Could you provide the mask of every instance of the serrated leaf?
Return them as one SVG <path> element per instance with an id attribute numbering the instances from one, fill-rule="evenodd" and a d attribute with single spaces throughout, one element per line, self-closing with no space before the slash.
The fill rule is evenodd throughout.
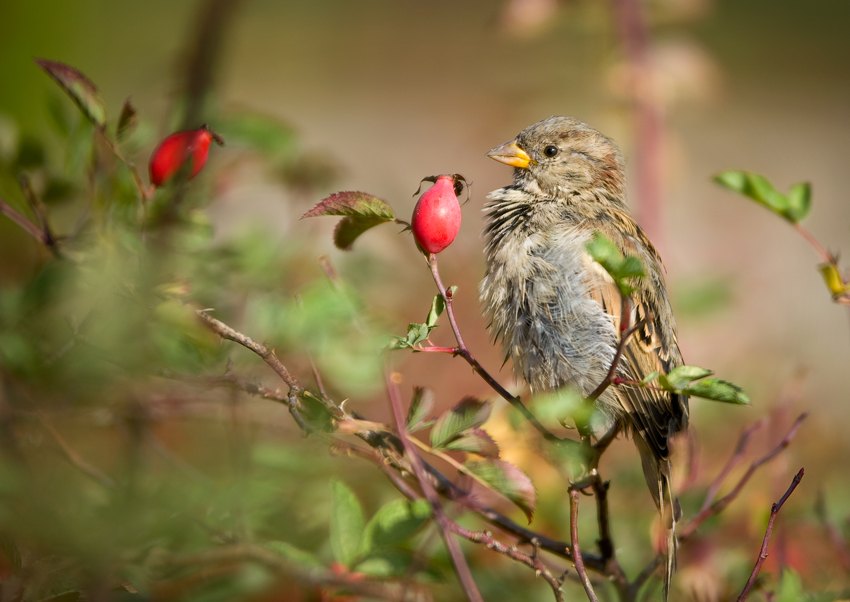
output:
<path id="1" fill-rule="evenodd" d="M 787 196 L 788 202 L 788 209 L 789 219 L 795 223 L 802 221 L 809 214 L 811 203 L 811 187 L 809 183 L 803 182 L 792 186 Z"/>
<path id="2" fill-rule="evenodd" d="M 493 438 L 485 431 L 479 428 L 472 428 L 462 433 L 456 438 L 445 444 L 444 448 L 448 450 L 468 452 L 477 454 L 483 457 L 497 459 L 499 456 L 499 447 Z"/>
<path id="3" fill-rule="evenodd" d="M 658 377 L 659 382 L 663 388 L 673 391 L 678 391 L 689 385 L 692 381 L 704 378 L 712 374 L 712 371 L 696 366 L 685 365 L 674 368 L 669 374 L 660 374 Z"/>
<path id="4" fill-rule="evenodd" d="M 744 405 L 748 405 L 750 401 L 746 393 L 738 386 L 726 381 L 718 379 L 704 379 L 681 390 L 683 394 L 723 402 Z"/>
<path id="5" fill-rule="evenodd" d="M 284 541 L 273 541 L 263 544 L 265 548 L 277 554 L 283 558 L 295 564 L 307 569 L 324 569 L 323 563 L 311 553 L 300 549 Z"/>
<path id="6" fill-rule="evenodd" d="M 478 462 L 466 462 L 464 467 L 487 483 L 491 488 L 507 498 L 522 509 L 530 524 L 537 502 L 536 491 L 530 478 L 516 466 L 500 460 L 485 460 Z"/>
<path id="7" fill-rule="evenodd" d="M 426 320 L 426 324 L 430 327 L 434 328 L 439 317 L 445 309 L 445 302 L 441 294 L 436 294 L 432 301 L 432 305 Z"/>
<path id="8" fill-rule="evenodd" d="M 138 116 L 135 108 L 131 103 L 130 98 L 127 98 L 123 106 L 118 122 L 116 132 L 116 138 L 119 142 L 128 136 L 138 125 Z"/>
<path id="9" fill-rule="evenodd" d="M 336 561 L 346 566 L 350 567 L 357 557 L 359 552 L 363 535 L 365 522 L 362 508 L 356 496 L 343 482 L 336 480 L 331 480 L 331 489 L 330 541 L 333 554 Z"/>
<path id="10" fill-rule="evenodd" d="M 413 395 L 409 409 L 406 422 L 408 431 L 413 432 L 425 428 L 424 424 L 433 409 L 435 398 L 433 390 L 423 387 L 414 387 Z"/>
<path id="11" fill-rule="evenodd" d="M 472 428 L 481 426 L 489 417 L 491 410 L 491 403 L 471 397 L 465 397 L 457 404 L 438 418 L 431 432 L 431 446 L 435 448 L 442 448 L 450 441 L 459 436 L 462 432 Z"/>
<path id="12" fill-rule="evenodd" d="M 101 130 L 105 128 L 107 120 L 105 103 L 96 85 L 78 70 L 63 63 L 44 59 L 36 59 L 36 63 L 52 77 L 67 93 L 91 122 Z"/>
<path id="13" fill-rule="evenodd" d="M 365 232 L 374 227 L 393 220 L 379 217 L 355 216 L 348 216 L 339 221 L 334 230 L 333 239 L 335 246 L 341 250 L 351 250 L 353 244 L 357 238 Z"/>
<path id="14" fill-rule="evenodd" d="M 379 509 L 366 525 L 360 551 L 361 555 L 366 555 L 376 549 L 402 542 L 415 534 L 431 516 L 432 508 L 426 500 L 418 500 L 411 502 L 404 499 L 397 499 L 386 504 Z"/>
<path id="15" fill-rule="evenodd" d="M 387 220 L 394 220 L 395 216 L 391 208 L 382 200 L 368 193 L 353 191 L 343 191 L 331 195 L 322 200 L 310 210 L 303 215 L 302 219 L 310 217 L 327 216 L 371 217 Z"/>

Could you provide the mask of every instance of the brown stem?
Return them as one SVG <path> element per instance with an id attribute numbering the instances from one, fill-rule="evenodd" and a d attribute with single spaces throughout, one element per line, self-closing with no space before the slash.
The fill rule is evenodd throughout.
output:
<path id="1" fill-rule="evenodd" d="M 641 324 L 637 324 L 632 328 L 630 324 L 632 304 L 631 298 L 626 295 L 621 296 L 620 339 L 615 354 L 608 371 L 604 379 L 586 399 L 587 402 L 591 403 L 598 399 L 603 393 L 612 383 L 615 376 L 621 358 L 628 340 Z"/>
<path id="2" fill-rule="evenodd" d="M 69 461 L 87 475 L 105 487 L 111 489 L 115 487 L 115 483 L 113 479 L 85 460 L 47 420 L 41 411 L 37 411 L 38 418 L 42 424 L 59 446 Z"/>
<path id="3" fill-rule="evenodd" d="M 715 497 L 717 492 L 726 478 L 733 468 L 737 466 L 743 459 L 749 441 L 752 435 L 765 424 L 765 420 L 759 420 L 745 429 L 742 433 L 737 444 L 735 451 L 727 463 L 709 487 L 703 504 L 699 512 L 706 511 L 711 505 Z"/>
<path id="4" fill-rule="evenodd" d="M 431 505 L 442 536 L 450 555 L 456 573 L 467 597 L 472 602 L 484 602 L 457 541 L 451 534 L 451 522 L 446 515 L 440 502 L 439 497 L 425 470 L 423 462 L 416 448 L 410 440 L 405 421 L 405 417 L 397 385 L 392 376 L 388 373 L 386 377 L 387 390 L 393 416 L 399 436 L 414 473 L 417 479 L 425 497 Z"/>
<path id="5" fill-rule="evenodd" d="M 0 198 L 0 213 L 4 214 L 35 238 L 38 242 L 53 249 L 52 243 L 48 243 L 49 240 L 45 231 L 39 227 Z"/>
<path id="6" fill-rule="evenodd" d="M 756 579 L 767 556 L 767 550 L 774 524 L 775 518 L 785 502 L 799 484 L 804 474 L 804 470 L 802 467 L 799 472 L 794 477 L 791 484 L 785 493 L 778 502 L 772 505 L 770 517 L 758 558 L 751 574 L 741 594 L 738 598 L 738 602 L 744 602 L 754 584 Z"/>
<path id="7" fill-rule="evenodd" d="M 681 542 L 688 539 L 702 523 L 710 517 L 722 512 L 729 503 L 734 500 L 759 467 L 775 457 L 788 446 L 802 423 L 808 416 L 807 412 L 799 416 L 780 443 L 768 453 L 752 464 L 730 493 L 703 510 L 684 528 L 679 538 Z"/>
<path id="8" fill-rule="evenodd" d="M 304 389 L 298 381 L 289 371 L 276 355 L 273 350 L 257 342 L 207 314 L 207 310 L 196 310 L 197 314 L 207 326 L 221 337 L 237 343 L 249 349 L 262 358 L 294 392 L 301 393 Z"/>
<path id="9" fill-rule="evenodd" d="M 598 599 L 589 580 L 580 550 L 578 536 L 578 505 L 579 491 L 576 489 L 570 489 L 570 518 L 571 540 L 571 550 L 575 567 L 588 598 L 592 602 L 598 602 Z"/>

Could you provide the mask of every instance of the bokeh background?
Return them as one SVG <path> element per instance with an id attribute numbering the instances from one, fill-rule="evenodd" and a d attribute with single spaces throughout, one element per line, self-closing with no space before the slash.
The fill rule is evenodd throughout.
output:
<path id="1" fill-rule="evenodd" d="M 802 465 L 807 477 L 789 504 L 787 529 L 768 565 L 772 572 L 789 565 L 817 590 L 847 588 L 846 574 L 832 553 L 815 515 L 815 501 L 821 491 L 832 521 L 841 526 L 850 512 L 847 369 L 850 358 L 850 322 L 846 308 L 833 304 L 817 270 L 818 256 L 784 220 L 710 182 L 714 173 L 733 168 L 761 172 L 783 190 L 800 180 L 813 183 L 813 209 L 805 226 L 832 252 L 850 248 L 847 194 L 850 150 L 850 5 L 840 0 L 655 0 L 643 4 L 645 62 L 638 71 L 618 2 L 537 0 L 400 2 L 388 0 L 241 1 L 217 3 L 224 18 L 208 46 L 212 77 L 197 118 L 226 133 L 228 115 L 260 114 L 289 133 L 285 160 L 270 166 L 235 143 L 214 151 L 203 180 L 215 241 L 261 239 L 258 257 L 280 252 L 280 272 L 265 277 L 286 299 L 325 277 L 317 257 L 326 254 L 383 332 L 399 334 L 426 314 L 434 287 L 410 237 L 387 225 L 367 233 L 348 254 L 332 248 L 333 218 L 298 221 L 313 204 L 335 190 L 364 190 L 388 201 L 402 218 L 410 214 L 421 177 L 460 172 L 472 185 L 460 237 L 440 258 L 443 280 L 459 286 L 456 308 L 468 343 L 480 361 L 497 372 L 503 358 L 489 342 L 475 292 L 483 271 L 480 214 L 487 192 L 510 182 L 510 170 L 486 158 L 485 152 L 552 113 L 576 116 L 616 139 L 627 158 L 635 213 L 662 252 L 684 358 L 746 388 L 753 402 L 745 409 L 696 400 L 691 406 L 704 484 L 729 455 L 742 428 L 765 416 L 771 424 L 757 436 L 753 454 L 774 444 L 799 412 L 812 412 L 790 449 L 765 472 L 728 520 L 742 538 L 723 535 L 685 558 L 704 571 L 683 579 L 682 599 L 715 600 L 726 594 L 724 576 L 746 574 L 757 549 L 766 510 Z M 71 105 L 31 59 L 39 56 L 72 64 L 99 86 L 114 119 L 128 95 L 142 118 L 129 153 L 142 167 L 157 141 L 180 125 L 185 112 L 186 74 L 211 2 L 6 1 L 0 4 L 0 155 L 12 166 L 23 144 L 39 139 L 44 156 L 61 170 L 75 167 L 50 118 L 57 105 L 71 113 Z M 300 441 L 285 412 L 256 399 L 239 406 L 219 390 L 196 392 L 137 384 L 133 404 L 157 406 L 158 445 L 183 470 L 217 475 L 225 456 L 234 461 L 228 484 L 244 477 L 239 458 L 275 457 L 265 468 L 301 492 L 269 514 L 295 524 L 279 530 L 291 540 L 315 542 L 323 521 L 303 508 L 324 508 L 328 477 L 342 473 L 371 509 L 394 494 L 372 469 L 328 457 L 316 441 Z M 24 451 L 54 473 L 71 471 L 32 412 L 41 405 L 105 471 L 122 471 L 116 450 L 128 443 L 98 411 L 98 402 L 63 403 L 55 393 L 43 397 L 6 372 L 4 412 L 19 412 Z M 460 360 L 420 353 L 398 359 L 407 386 L 428 384 L 444 408 L 467 394 L 491 395 Z M 34 239 L 0 216 L 0 287 L 11 292 L 25 286 L 49 259 Z M 558 529 L 558 474 L 535 464 L 534 448 L 511 435 L 504 409 L 493 419 L 493 432 L 503 432 L 505 453 L 535 477 L 545 508 L 540 529 Z M 329 382 L 335 396 L 376 421 L 389 417 L 381 389 L 360 372 L 351 385 L 344 369 Z M 643 493 L 619 500 L 614 487 L 611 501 L 621 524 L 640 513 L 642 529 L 617 541 L 624 547 L 647 548 L 653 504 Z M 257 308 L 242 300 L 243 324 L 251 336 L 272 341 L 284 318 Z M 76 543 L 31 529 L 23 537 L 35 555 L 76 555 Z M 629 442 L 615 445 L 616 476 L 639 492 L 641 478 Z M 71 226 L 75 205 L 56 203 L 57 222 Z M 731 549 L 738 574 L 708 552 Z M 292 366 L 309 382 L 309 363 L 293 351 Z M 0 181 L 0 196 L 14 202 L 14 179 Z M 500 591 L 502 577 L 483 577 L 485 593 Z M 638 570 L 648 555 L 630 550 L 629 570 Z M 508 363 L 497 374 L 519 393 Z M 552 594 L 510 572 L 543 599 Z M 477 575 L 485 573 L 490 556 L 480 556 Z M 270 508 L 285 492 L 276 490 L 265 502 Z M 292 600 L 315 595 L 293 587 Z M 448 327 L 434 341 L 450 344 Z M 55 525 L 77 520 L 56 515 Z M 61 477 L 70 491 L 75 477 Z"/>

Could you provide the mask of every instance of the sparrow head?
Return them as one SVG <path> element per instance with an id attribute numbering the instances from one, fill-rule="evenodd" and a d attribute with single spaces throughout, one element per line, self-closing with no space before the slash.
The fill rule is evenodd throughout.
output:
<path id="1" fill-rule="evenodd" d="M 625 190 L 625 180 L 622 155 L 612 140 L 593 128 L 574 118 L 559 116 L 553 116 L 525 128 L 513 141 L 501 145 L 488 152 L 488 156 L 502 163 L 515 167 L 514 179 L 515 184 L 536 195 L 551 198 L 567 198 L 573 194 L 597 189 L 608 196 L 613 195 L 623 197 Z"/>

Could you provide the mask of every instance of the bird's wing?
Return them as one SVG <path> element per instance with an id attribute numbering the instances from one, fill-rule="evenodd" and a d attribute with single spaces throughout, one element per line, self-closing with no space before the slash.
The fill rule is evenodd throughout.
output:
<path id="1" fill-rule="evenodd" d="M 629 381 L 640 381 L 652 372 L 667 373 L 682 362 L 675 336 L 672 312 L 663 290 L 663 281 L 656 251 L 645 236 L 628 216 L 622 215 L 630 227 L 617 229 L 622 233 L 614 241 L 622 253 L 637 256 L 643 263 L 646 274 L 632 295 L 632 309 L 629 318 L 630 327 L 638 327 L 625 346 L 618 370 L 618 376 Z M 667 460 L 669 456 L 669 437 L 682 429 L 687 425 L 687 401 L 681 396 L 664 391 L 636 386 L 620 385 L 617 389 L 617 397 L 633 428 L 645 442 L 657 460 Z M 623 318 L 621 297 L 614 282 L 601 266 L 594 262 L 589 284 L 590 296 L 601 305 L 606 313 L 612 315 L 618 332 Z"/>

